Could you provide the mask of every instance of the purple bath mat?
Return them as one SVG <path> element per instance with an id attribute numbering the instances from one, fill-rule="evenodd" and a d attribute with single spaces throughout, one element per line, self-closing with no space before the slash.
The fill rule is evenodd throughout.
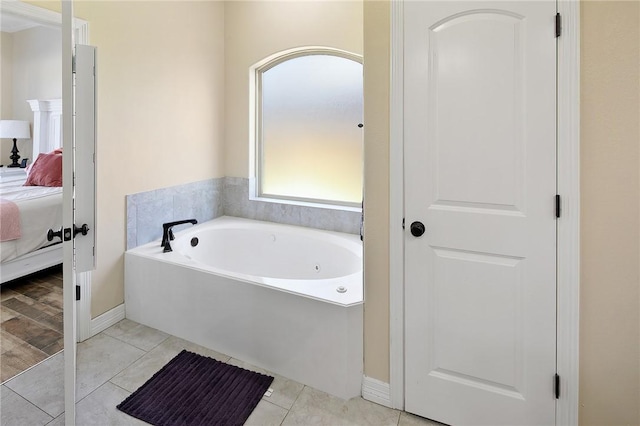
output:
<path id="1" fill-rule="evenodd" d="M 188 425 L 242 425 L 250 415 L 273 380 L 273 377 L 250 371 L 203 356 L 183 350 L 143 385 L 116 407 L 120 410 L 147 423 L 159 426 Z"/>

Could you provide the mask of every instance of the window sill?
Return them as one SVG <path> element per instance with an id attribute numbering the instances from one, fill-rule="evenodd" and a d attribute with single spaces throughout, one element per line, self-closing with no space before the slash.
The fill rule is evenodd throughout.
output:
<path id="1" fill-rule="evenodd" d="M 304 207 L 320 208 L 325 209 L 340 211 L 355 212 L 361 213 L 362 209 L 358 207 L 347 206 L 330 204 L 301 201 L 276 198 L 272 198 L 263 196 L 249 196 L 249 201 L 254 201 L 274 203 L 280 204 L 293 205 Z"/>

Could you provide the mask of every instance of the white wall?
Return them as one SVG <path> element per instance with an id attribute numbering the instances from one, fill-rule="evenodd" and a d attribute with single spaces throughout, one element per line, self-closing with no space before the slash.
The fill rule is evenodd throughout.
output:
<path id="1" fill-rule="evenodd" d="M 6 82 L 9 86 L 5 85 L 4 77 L 2 82 L 3 104 L 5 99 L 5 91 L 7 87 L 11 93 L 10 101 L 12 107 L 5 109 L 4 104 L 2 111 L 2 119 L 8 119 L 25 120 L 33 122 L 33 114 L 26 100 L 31 99 L 52 99 L 61 97 L 61 30 L 44 27 L 36 27 L 31 29 L 15 32 L 10 35 L 11 43 L 11 80 Z M 32 162 L 32 140 L 18 140 L 18 147 L 21 158 L 29 158 Z M 6 142 L 1 145 L 0 158 L 0 164 L 9 164 L 9 157 L 12 144 Z M 3 69 L 5 58 L 3 52 Z"/>
<path id="2" fill-rule="evenodd" d="M 8 118 L 12 114 L 13 96 L 11 86 L 13 75 L 12 68 L 13 58 L 12 60 L 13 50 L 13 35 L 10 33 L 0 32 L 0 118 Z M 0 164 L 2 158 L 0 156 Z"/>

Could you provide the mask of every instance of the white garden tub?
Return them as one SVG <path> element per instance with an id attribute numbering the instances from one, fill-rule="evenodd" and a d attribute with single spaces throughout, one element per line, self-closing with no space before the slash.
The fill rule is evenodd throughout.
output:
<path id="1" fill-rule="evenodd" d="M 127 251 L 125 255 L 125 305 L 127 318 L 194 342 L 343 398 L 350 398 L 361 394 L 363 339 L 362 245 L 359 236 L 229 217 L 222 217 L 181 231 L 172 242 L 173 252 L 163 254 L 159 240 Z"/>

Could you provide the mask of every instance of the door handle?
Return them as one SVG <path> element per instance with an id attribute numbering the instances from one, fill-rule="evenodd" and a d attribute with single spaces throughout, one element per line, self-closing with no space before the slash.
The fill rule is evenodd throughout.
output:
<path id="1" fill-rule="evenodd" d="M 86 236 L 88 234 L 89 228 L 87 224 L 83 224 L 81 227 L 77 227 L 74 223 L 74 228 L 73 235 L 74 239 L 75 237 L 78 233 L 80 233 L 84 236 Z"/>
<path id="2" fill-rule="evenodd" d="M 62 241 L 63 235 L 63 229 L 61 226 L 60 230 L 56 231 L 53 231 L 53 229 L 49 229 L 47 233 L 47 241 L 51 241 L 56 237 L 60 238 Z"/>
<path id="3" fill-rule="evenodd" d="M 47 240 L 50 241 L 57 237 L 63 240 L 63 234 L 64 236 L 64 241 L 68 241 L 71 240 L 71 232 L 69 228 L 65 229 L 61 228 L 57 231 L 52 230 L 54 229 L 49 229 L 47 233 Z M 77 227 L 74 223 L 73 234 L 73 239 L 79 233 L 83 235 L 83 236 L 87 235 L 90 229 L 87 224 L 83 224 L 81 227 Z"/>
<path id="4" fill-rule="evenodd" d="M 411 234 L 415 237 L 419 237 L 423 235 L 426 229 L 425 228 L 424 224 L 418 221 L 414 221 L 410 226 L 410 230 Z"/>

